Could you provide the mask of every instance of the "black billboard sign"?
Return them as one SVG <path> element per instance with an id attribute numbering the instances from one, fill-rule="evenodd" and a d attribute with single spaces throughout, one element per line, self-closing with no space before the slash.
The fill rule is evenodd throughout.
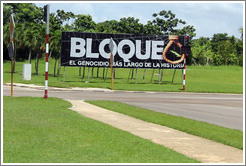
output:
<path id="1" fill-rule="evenodd" d="M 61 66 L 92 67 L 110 67 L 110 54 L 111 54 L 109 46 L 114 49 L 112 50 L 113 58 L 113 67 L 118 68 L 156 68 L 179 69 L 184 69 L 184 63 L 183 61 L 184 57 L 183 48 L 182 46 L 184 42 L 185 36 L 178 36 L 156 35 L 143 35 L 121 34 L 92 33 L 70 32 L 62 32 L 62 36 L 61 43 L 62 41 L 61 56 Z M 113 45 L 111 44 L 113 39 Z"/>

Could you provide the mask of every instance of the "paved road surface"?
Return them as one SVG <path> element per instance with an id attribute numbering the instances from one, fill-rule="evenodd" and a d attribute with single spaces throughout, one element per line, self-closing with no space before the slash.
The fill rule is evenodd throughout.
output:
<path id="1" fill-rule="evenodd" d="M 211 123 L 230 128 L 236 129 L 243 130 L 243 95 L 237 94 L 226 94 L 182 93 L 153 92 L 139 92 L 117 91 L 102 90 L 100 89 L 89 90 L 80 88 L 66 89 L 53 88 L 49 88 L 48 95 L 50 97 L 59 97 L 64 99 L 77 100 L 111 100 L 118 101 L 160 112 L 175 115 L 206 122 Z M 29 96 L 44 97 L 44 92 L 43 87 L 30 88 L 14 86 L 14 96 Z M 3 95 L 10 95 L 10 86 L 3 85 Z"/>

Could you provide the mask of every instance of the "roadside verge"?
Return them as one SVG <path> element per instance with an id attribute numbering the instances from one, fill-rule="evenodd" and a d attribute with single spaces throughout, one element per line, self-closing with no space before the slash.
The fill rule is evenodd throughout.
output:
<path id="1" fill-rule="evenodd" d="M 105 123 L 122 130 L 129 132 L 133 134 L 152 141 L 153 142 L 164 146 L 187 156 L 198 160 L 205 163 L 243 163 L 243 151 L 232 147 L 228 146 L 209 140 L 195 136 L 166 127 L 150 123 L 121 114 L 98 107 L 78 100 L 67 100 L 73 104 L 73 106 L 71 109 L 85 116 L 99 121 Z"/>

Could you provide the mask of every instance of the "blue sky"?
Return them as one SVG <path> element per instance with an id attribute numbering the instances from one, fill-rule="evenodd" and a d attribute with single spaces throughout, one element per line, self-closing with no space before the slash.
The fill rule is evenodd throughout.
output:
<path id="1" fill-rule="evenodd" d="M 54 3 L 50 2 L 49 3 L 51 7 L 51 12 L 54 12 L 59 9 L 62 9 L 67 12 L 70 11 L 76 14 L 90 14 L 95 22 L 102 22 L 108 20 L 118 20 L 124 17 L 132 17 L 140 19 L 140 22 L 145 24 L 148 21 L 153 20 L 152 14 L 160 12 L 162 10 L 171 10 L 175 15 L 176 13 L 176 18 L 179 18 L 187 22 L 188 25 L 193 25 L 196 29 L 197 38 L 202 36 L 207 37 L 212 37 L 216 33 L 228 33 L 229 36 L 233 35 L 238 38 L 240 37 L 239 28 L 244 26 L 243 18 L 244 14 L 244 4 L 241 2 L 213 2 L 192 2 L 184 3 L 180 1 L 175 3 L 171 2 L 167 2 L 163 3 L 161 1 L 153 3 L 152 1 L 147 1 L 139 2 L 135 1 L 134 3 L 126 2 L 100 2 L 102 3 L 94 2 L 95 3 L 87 2 L 80 3 L 78 2 L 71 2 L 67 3 L 62 1 L 58 3 L 54 1 Z M 48 3 L 36 3 L 37 6 L 41 7 Z"/>

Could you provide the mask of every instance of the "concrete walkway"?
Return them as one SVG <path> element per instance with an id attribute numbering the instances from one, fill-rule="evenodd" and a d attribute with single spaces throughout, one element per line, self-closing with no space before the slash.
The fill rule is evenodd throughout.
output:
<path id="1" fill-rule="evenodd" d="M 73 107 L 69 109 L 76 111 L 84 116 L 110 125 L 114 127 L 128 132 L 132 134 L 149 140 L 157 144 L 159 144 L 192 158 L 196 159 L 204 163 L 243 163 L 243 151 L 241 150 L 199 137 L 187 134 L 183 132 L 166 127 L 150 123 L 137 119 L 118 113 L 101 108 L 84 102 L 80 100 L 67 100 L 73 104 Z"/>

